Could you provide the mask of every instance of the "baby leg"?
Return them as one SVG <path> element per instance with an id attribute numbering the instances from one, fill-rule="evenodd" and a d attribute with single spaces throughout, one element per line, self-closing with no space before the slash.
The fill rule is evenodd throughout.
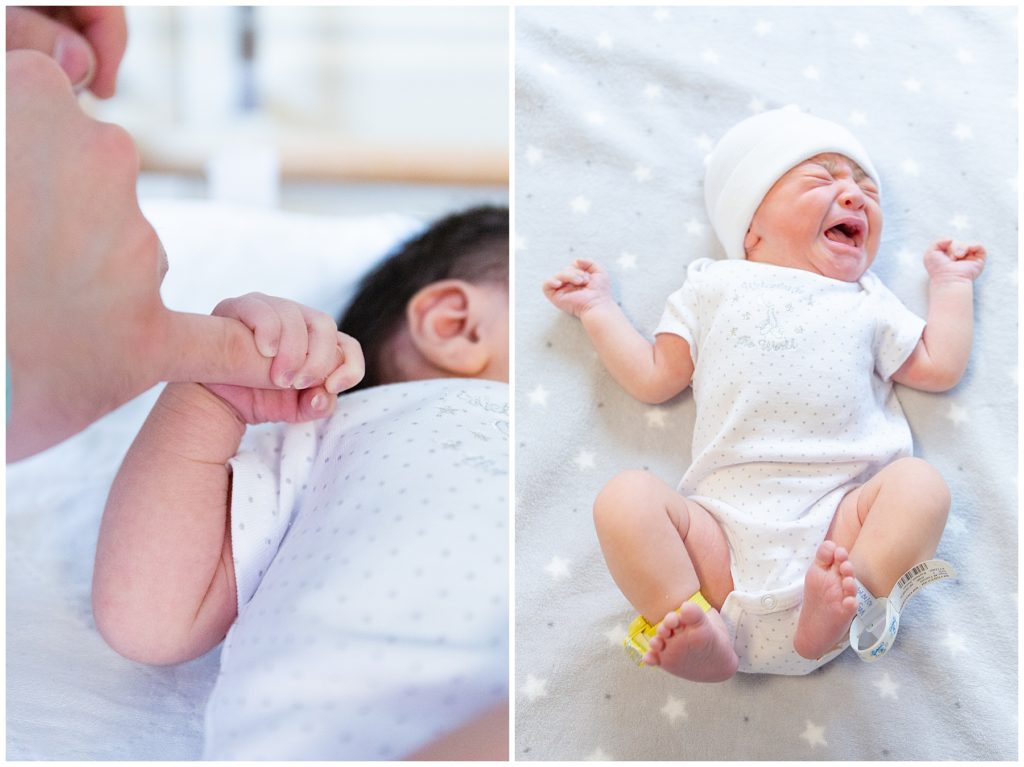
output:
<path id="1" fill-rule="evenodd" d="M 651 623 L 666 619 L 651 643 L 652 651 L 645 660 L 649 665 L 658 665 L 673 674 L 696 681 L 721 681 L 734 675 L 738 661 L 718 610 L 733 588 L 727 543 L 721 528 L 704 508 L 689 500 L 650 473 L 630 470 L 613 478 L 599 494 L 594 507 L 595 523 L 602 550 L 613 578 L 632 605 Z M 682 604 L 700 588 L 714 609 L 705 615 L 695 604 Z"/>
<path id="2" fill-rule="evenodd" d="M 949 512 L 950 498 L 946 484 L 936 470 L 920 458 L 908 458 L 895 461 L 862 486 L 854 489 L 844 497 L 834 517 L 823 548 L 835 545 L 833 562 L 822 566 L 822 549 L 809 574 L 795 645 L 804 657 L 818 657 L 844 636 L 856 606 L 849 609 L 849 618 L 829 637 L 821 633 L 819 617 L 823 611 L 843 612 L 845 608 L 836 608 L 836 600 L 848 605 L 849 585 L 845 580 L 855 574 L 869 591 L 877 596 L 887 596 L 900 576 L 917 563 L 934 557 Z M 818 571 L 824 568 L 836 572 L 829 586 Z M 849 558 L 846 564 L 839 562 L 848 550 Z M 836 587 L 836 577 L 844 584 Z"/>

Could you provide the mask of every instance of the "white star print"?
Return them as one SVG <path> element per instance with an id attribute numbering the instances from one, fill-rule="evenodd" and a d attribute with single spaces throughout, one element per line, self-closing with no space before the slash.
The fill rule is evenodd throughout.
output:
<path id="1" fill-rule="evenodd" d="M 871 45 L 870 38 L 862 32 L 858 32 L 852 39 L 852 43 L 860 49 L 862 49 Z"/>
<path id="2" fill-rule="evenodd" d="M 766 108 L 765 103 L 762 99 L 755 97 L 748 103 L 748 108 L 751 112 L 758 113 L 765 111 Z"/>
<path id="3" fill-rule="evenodd" d="M 811 65 L 806 67 L 802 71 L 803 76 L 807 79 L 812 80 L 819 80 L 819 70 L 815 66 Z"/>
<path id="4" fill-rule="evenodd" d="M 607 122 L 607 118 L 600 111 L 590 111 L 585 116 L 588 122 L 597 126 L 603 125 Z"/>
<path id="5" fill-rule="evenodd" d="M 948 515 L 945 530 L 953 534 L 960 534 L 966 531 L 966 525 L 958 515 L 950 514 Z"/>
<path id="6" fill-rule="evenodd" d="M 594 461 L 595 456 L 593 452 L 584 450 L 580 450 L 582 451 L 574 458 L 574 462 L 579 469 L 581 470 L 589 468 L 594 468 L 595 464 Z"/>
<path id="7" fill-rule="evenodd" d="M 912 15 L 918 16 L 922 15 L 926 10 L 924 6 L 918 6 L 911 6 L 907 8 L 908 13 Z"/>
<path id="8" fill-rule="evenodd" d="M 546 406 L 549 393 L 540 383 L 529 395 L 530 403 L 536 405 Z"/>
<path id="9" fill-rule="evenodd" d="M 904 247 L 897 252 L 896 257 L 905 268 L 911 268 L 921 263 L 916 253 L 915 253 L 908 248 Z"/>
<path id="10" fill-rule="evenodd" d="M 900 685 L 892 680 L 887 671 L 880 680 L 874 682 L 873 685 L 879 689 L 880 697 L 887 698 L 898 699 L 897 691 Z"/>
<path id="11" fill-rule="evenodd" d="M 632 173 L 633 178 L 640 183 L 646 182 L 652 178 L 652 173 L 646 166 L 638 165 Z"/>
<path id="12" fill-rule="evenodd" d="M 948 648 L 952 654 L 958 654 L 962 652 L 966 652 L 966 644 L 963 637 L 960 634 L 947 630 L 947 634 L 942 644 Z"/>
<path id="13" fill-rule="evenodd" d="M 969 219 L 965 216 L 961 214 L 956 214 L 951 220 L 951 225 L 959 231 L 969 228 Z"/>
<path id="14" fill-rule="evenodd" d="M 711 49 L 707 49 L 702 53 L 701 58 L 706 62 L 712 64 L 718 64 L 720 60 L 719 54 L 715 51 Z"/>
<path id="15" fill-rule="evenodd" d="M 763 37 L 771 33 L 772 29 L 772 24 L 765 20 L 760 20 L 755 24 L 754 31 L 758 36 Z"/>
<path id="16" fill-rule="evenodd" d="M 654 11 L 653 16 L 656 21 L 660 22 L 664 22 L 671 18 L 671 12 L 667 9 L 663 7 L 659 7 Z"/>
<path id="17" fill-rule="evenodd" d="M 713 148 L 714 144 L 713 140 L 706 134 L 702 134 L 695 139 L 698 148 L 704 151 L 709 151 Z"/>
<path id="18" fill-rule="evenodd" d="M 650 428 L 664 429 L 665 427 L 666 411 L 660 408 L 651 408 L 646 411 L 645 416 L 647 422 L 647 426 Z"/>
<path id="19" fill-rule="evenodd" d="M 957 50 L 956 56 L 959 61 L 964 64 L 969 64 L 974 62 L 974 55 L 972 51 L 962 48 Z"/>
<path id="20" fill-rule="evenodd" d="M 627 629 L 620 624 L 617 624 L 610 629 L 604 634 L 611 645 L 622 645 L 627 637 Z"/>
<path id="21" fill-rule="evenodd" d="M 646 85 L 643 91 L 644 96 L 649 99 L 653 99 L 660 98 L 662 94 L 662 90 L 661 86 L 652 83 Z"/>
<path id="22" fill-rule="evenodd" d="M 541 66 L 542 71 L 543 71 L 547 74 L 554 76 L 559 76 L 560 72 L 555 66 L 547 62 L 543 62 Z"/>
<path id="23" fill-rule="evenodd" d="M 920 92 L 922 85 L 919 81 L 912 77 L 902 82 L 903 87 L 909 92 L 914 93 Z"/>
<path id="24" fill-rule="evenodd" d="M 548 693 L 546 689 L 547 684 L 547 680 L 536 677 L 528 673 L 526 683 L 522 686 L 521 690 L 528 700 L 532 702 L 542 697 L 546 697 Z"/>
<path id="25" fill-rule="evenodd" d="M 563 578 L 568 577 L 569 573 L 569 562 L 555 555 L 551 560 L 544 568 L 552 578 L 557 580 Z"/>
<path id="26" fill-rule="evenodd" d="M 637 258 L 636 254 L 630 253 L 624 251 L 617 260 L 619 267 L 623 270 L 635 270 L 637 267 Z"/>
<path id="27" fill-rule="evenodd" d="M 584 759 L 587 761 L 614 761 L 614 759 L 599 747 Z"/>
<path id="28" fill-rule="evenodd" d="M 529 165 L 533 166 L 538 164 L 543 161 L 543 154 L 542 150 L 535 146 L 531 145 L 527 147 L 526 154 L 526 159 Z"/>
<path id="29" fill-rule="evenodd" d="M 661 713 L 669 719 L 670 724 L 674 725 L 677 719 L 687 720 L 688 716 L 685 700 L 681 700 L 669 695 L 667 702 L 661 709 Z"/>
<path id="30" fill-rule="evenodd" d="M 900 168 L 907 174 L 913 176 L 919 176 L 919 167 L 916 161 L 910 158 L 906 158 L 900 165 Z"/>
<path id="31" fill-rule="evenodd" d="M 613 40 L 611 36 L 608 32 L 602 32 L 596 39 L 599 46 L 603 49 L 611 49 L 613 46 Z"/>
<path id="32" fill-rule="evenodd" d="M 694 218 L 691 218 L 686 224 L 687 233 L 692 236 L 699 236 L 703 234 L 704 230 L 704 226 L 701 222 Z"/>
<path id="33" fill-rule="evenodd" d="M 866 115 L 860 111 L 856 110 L 850 113 L 850 123 L 861 126 L 865 125 L 867 121 Z"/>
<path id="34" fill-rule="evenodd" d="M 591 207 L 591 201 L 583 196 L 578 196 L 571 201 L 571 206 L 574 213 L 583 214 L 588 214 Z"/>
<path id="35" fill-rule="evenodd" d="M 515 247 L 517 251 L 523 251 L 527 250 L 527 240 L 524 236 L 517 234 L 515 237 Z"/>
<path id="36" fill-rule="evenodd" d="M 804 739 L 813 747 L 818 745 L 827 746 L 824 736 L 825 728 L 814 724 L 810 720 L 806 720 L 806 730 L 799 736 Z"/>
<path id="37" fill-rule="evenodd" d="M 959 426 L 968 421 L 968 414 L 966 408 L 956 404 L 951 404 L 949 411 L 947 413 L 947 418 Z"/>
<path id="38" fill-rule="evenodd" d="M 973 139 L 973 131 L 971 126 L 961 123 L 957 123 L 953 132 L 953 136 L 962 141 Z"/>

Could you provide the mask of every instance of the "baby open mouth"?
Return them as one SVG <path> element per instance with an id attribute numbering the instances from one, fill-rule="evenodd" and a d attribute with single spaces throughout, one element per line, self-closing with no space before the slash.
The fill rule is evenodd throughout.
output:
<path id="1" fill-rule="evenodd" d="M 824 234 L 827 239 L 849 246 L 858 247 L 863 243 L 865 227 L 863 223 L 858 220 L 852 219 L 848 219 L 839 222 L 826 230 Z"/>

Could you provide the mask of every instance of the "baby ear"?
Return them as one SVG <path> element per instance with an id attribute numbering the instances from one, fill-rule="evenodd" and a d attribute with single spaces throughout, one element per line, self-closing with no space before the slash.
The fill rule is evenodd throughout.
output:
<path id="1" fill-rule="evenodd" d="M 490 361 L 491 351 L 481 334 L 479 298 L 473 284 L 453 279 L 435 282 L 423 288 L 408 302 L 406 311 L 410 338 L 417 349 L 429 363 L 450 376 L 465 377 L 476 377 L 486 369 Z"/>
<path id="2" fill-rule="evenodd" d="M 745 253 L 749 254 L 761 241 L 761 237 L 753 232 L 750 228 L 745 235 L 743 245 Z"/>

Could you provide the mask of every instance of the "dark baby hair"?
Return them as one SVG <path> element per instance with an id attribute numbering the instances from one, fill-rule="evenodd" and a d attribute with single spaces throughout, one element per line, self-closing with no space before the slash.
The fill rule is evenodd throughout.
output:
<path id="1" fill-rule="evenodd" d="M 509 284 L 509 215 L 507 207 L 481 206 L 447 216 L 435 222 L 422 233 L 404 243 L 379 266 L 362 280 L 354 298 L 338 322 L 338 329 L 360 341 L 366 362 L 366 374 L 358 389 L 381 384 L 381 361 L 388 342 L 405 321 L 407 304 L 415 294 L 428 285 L 445 279 L 459 279 L 473 284 L 496 283 Z"/>

